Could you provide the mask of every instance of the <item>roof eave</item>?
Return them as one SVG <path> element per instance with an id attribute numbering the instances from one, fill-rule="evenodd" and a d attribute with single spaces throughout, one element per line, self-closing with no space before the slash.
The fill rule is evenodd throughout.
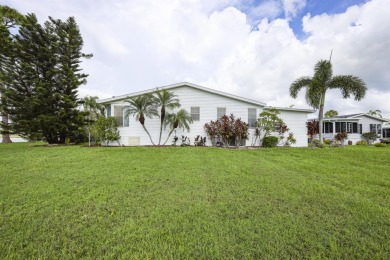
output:
<path id="1" fill-rule="evenodd" d="M 276 109 L 278 110 L 285 111 L 300 112 L 310 114 L 310 113 L 314 113 L 315 111 L 316 110 L 308 109 L 291 108 L 279 107 L 275 107 L 267 106 L 269 107 L 265 107 L 264 110 Z"/>

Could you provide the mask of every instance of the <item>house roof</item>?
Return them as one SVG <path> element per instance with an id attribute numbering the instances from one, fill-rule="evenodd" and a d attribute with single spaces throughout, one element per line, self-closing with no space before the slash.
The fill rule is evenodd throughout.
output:
<path id="1" fill-rule="evenodd" d="M 384 118 L 377 117 L 364 113 L 357 113 L 355 114 L 341 115 L 329 118 L 324 118 L 324 120 L 329 121 L 343 121 L 350 120 L 355 121 L 360 120 L 361 117 L 367 117 L 380 121 L 385 122 L 389 121 L 386 119 L 382 119 Z"/>
<path id="2" fill-rule="evenodd" d="M 295 111 L 296 112 L 313 113 L 313 110 L 305 109 L 285 108 L 271 107 L 267 107 L 266 103 L 242 97 L 224 92 L 208 88 L 191 83 L 187 82 L 181 82 L 179 83 L 158 87 L 159 90 L 164 90 L 164 89 L 168 90 L 177 88 L 182 87 L 188 87 L 196 89 L 210 93 L 222 96 L 241 101 L 251 104 L 263 107 L 266 109 L 275 108 L 279 110 Z M 136 92 L 124 95 L 119 96 L 115 96 L 111 98 L 99 100 L 98 103 L 105 104 L 109 104 L 113 102 L 120 101 L 133 97 L 141 95 L 155 92 L 157 88 L 152 88 L 154 89 L 149 89 L 144 91 Z"/>
<path id="3" fill-rule="evenodd" d="M 235 95 L 220 91 L 208 88 L 191 83 L 187 82 L 182 82 L 178 83 L 164 86 L 158 87 L 159 90 L 164 90 L 164 89 L 168 90 L 177 88 L 182 87 L 189 87 L 210 93 L 238 100 L 257 105 L 265 107 L 266 105 L 265 103 L 258 101 L 241 97 Z M 132 97 L 141 95 L 143 94 L 152 93 L 156 91 L 156 88 L 152 88 L 154 89 L 149 89 L 144 91 L 136 92 L 128 94 L 101 100 L 99 100 L 99 103 L 110 103 L 112 102 L 124 100 Z"/>

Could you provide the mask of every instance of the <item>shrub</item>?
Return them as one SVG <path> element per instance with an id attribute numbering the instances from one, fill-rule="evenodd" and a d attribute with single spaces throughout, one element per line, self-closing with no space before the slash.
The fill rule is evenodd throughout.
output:
<path id="1" fill-rule="evenodd" d="M 390 139 L 384 139 L 380 141 L 382 142 L 380 143 L 390 144 Z"/>
<path id="2" fill-rule="evenodd" d="M 334 139 L 341 143 L 341 145 L 344 145 L 344 141 L 347 139 L 348 135 L 346 132 L 339 132 L 341 133 L 337 133 L 334 138 L 336 138 Z"/>
<path id="3" fill-rule="evenodd" d="M 101 141 L 103 145 L 108 146 L 109 142 L 113 142 L 115 141 L 120 145 L 119 141 L 120 139 L 120 134 L 118 128 L 117 130 L 118 125 L 115 118 L 113 117 L 100 117 L 96 122 L 91 128 L 91 135 L 93 135 L 96 142 Z"/>
<path id="4" fill-rule="evenodd" d="M 368 143 L 364 140 L 360 140 L 356 142 L 356 145 L 368 145 Z"/>
<path id="5" fill-rule="evenodd" d="M 330 145 L 332 141 L 329 139 L 325 139 L 324 142 L 325 145 Z"/>
<path id="6" fill-rule="evenodd" d="M 235 140 L 236 145 L 239 146 L 242 140 L 248 139 L 249 133 L 249 127 L 247 123 L 241 120 L 241 118 L 235 118 L 233 114 L 230 114 L 230 116 L 223 115 L 221 118 L 216 121 L 212 121 L 204 125 L 204 129 L 206 133 L 209 137 L 211 141 L 213 146 L 217 145 L 218 141 L 222 141 L 224 147 L 229 147 L 231 140 Z"/>
<path id="7" fill-rule="evenodd" d="M 318 146 L 320 143 L 318 139 L 312 139 L 310 143 L 309 144 L 310 147 L 318 147 Z"/>
<path id="8" fill-rule="evenodd" d="M 264 138 L 263 139 L 262 146 L 265 147 L 276 147 L 279 141 L 279 138 L 275 136 L 268 136 Z"/>
<path id="9" fill-rule="evenodd" d="M 372 142 L 370 141 L 375 141 L 377 138 L 377 134 L 373 132 L 366 132 L 361 135 L 363 139 L 365 139 L 369 145 Z"/>
<path id="10" fill-rule="evenodd" d="M 386 147 L 388 146 L 384 143 L 375 143 L 375 147 Z"/>

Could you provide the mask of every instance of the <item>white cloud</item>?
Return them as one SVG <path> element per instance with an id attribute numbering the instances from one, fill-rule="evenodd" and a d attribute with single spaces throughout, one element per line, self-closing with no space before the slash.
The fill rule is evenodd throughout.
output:
<path id="1" fill-rule="evenodd" d="M 289 19 L 296 17 L 299 12 L 305 8 L 306 4 L 306 0 L 282 0 L 283 4 L 283 7 L 285 15 L 286 18 Z"/>
<path id="2" fill-rule="evenodd" d="M 288 20 L 295 16 L 304 8 L 306 1 L 293 0 L 275 1 L 266 1 L 244 13 L 233 6 L 253 4 L 250 0 L 190 0 L 186 1 L 174 0 L 140 0 L 94 1 L 59 0 L 55 2 L 47 0 L 10 0 L 5 3 L 23 12 L 35 12 L 42 23 L 48 16 L 63 19 L 74 15 L 80 27 L 85 43 L 84 52 L 94 54 L 93 58 L 83 63 L 86 73 L 89 73 L 88 84 L 81 89 L 80 94 L 98 95 L 103 98 L 132 92 L 187 80 L 212 88 L 259 100 L 274 106 L 285 106 L 306 107 L 303 91 L 297 100 L 290 98 L 288 91 L 291 82 L 299 76 L 312 75 L 315 63 L 320 59 L 327 59 L 333 48 L 333 56 L 334 74 L 353 74 L 365 79 L 369 89 L 366 99 L 358 103 L 350 99 L 344 101 L 338 91 L 330 91 L 327 97 L 326 108 L 336 108 L 340 113 L 363 112 L 373 109 L 379 109 L 390 118 L 389 94 L 390 72 L 390 34 L 385 33 L 390 26 L 390 6 L 386 0 L 372 0 L 363 5 L 350 7 L 345 13 L 334 15 L 305 16 L 302 27 L 307 34 L 306 40 L 298 40 L 289 25 Z M 284 12 L 287 19 L 274 19 Z M 258 30 L 250 31 L 255 22 Z"/>

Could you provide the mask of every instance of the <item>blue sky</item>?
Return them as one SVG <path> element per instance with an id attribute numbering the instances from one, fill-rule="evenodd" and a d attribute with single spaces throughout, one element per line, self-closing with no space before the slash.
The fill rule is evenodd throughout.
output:
<path id="1" fill-rule="evenodd" d="M 280 1 L 260 0 L 251 0 L 247 1 L 241 1 L 235 5 L 239 9 L 248 15 L 252 26 L 256 27 L 258 21 L 264 18 L 267 18 L 271 20 L 279 18 L 284 19 L 288 18 L 290 26 L 293 30 L 297 37 L 301 38 L 305 38 L 306 36 L 302 29 L 302 18 L 309 13 L 311 16 L 315 16 L 323 14 L 338 14 L 343 13 L 351 6 L 364 4 L 368 0 L 313 0 L 297 1 L 291 4 L 298 7 L 296 15 L 290 16 L 281 10 L 271 13 L 267 15 L 261 15 L 261 12 L 256 14 L 251 12 L 254 8 L 262 5 L 272 3 L 276 6 L 280 6 L 284 4 Z M 300 9 L 298 3 L 304 3 Z"/>
<path id="2" fill-rule="evenodd" d="M 114 0 L 110 1 L 98 0 L 2 0 L 2 4 L 10 5 L 23 13 L 35 13 L 42 23 L 50 16 L 59 19 L 66 19 L 70 16 L 74 16 L 83 36 L 85 53 L 93 53 L 93 58 L 83 62 L 84 71 L 89 74 L 88 83 L 79 89 L 80 96 L 91 95 L 105 98 L 140 91 L 183 81 L 187 81 L 214 89 L 264 102 L 272 106 L 308 108 L 302 91 L 296 100 L 289 96 L 289 86 L 297 77 L 313 75 L 313 67 L 318 60 L 328 58 L 333 49 L 332 61 L 334 74 L 350 74 L 358 76 L 367 83 L 368 90 L 365 99 L 360 102 L 349 99 L 342 99 L 339 91 L 328 91 L 324 110 L 334 109 L 344 114 L 357 113 L 380 109 L 385 117 L 390 118 L 390 47 L 390 34 L 386 33 L 390 27 L 390 0 L 269 0 L 265 1 L 241 0 Z"/>

